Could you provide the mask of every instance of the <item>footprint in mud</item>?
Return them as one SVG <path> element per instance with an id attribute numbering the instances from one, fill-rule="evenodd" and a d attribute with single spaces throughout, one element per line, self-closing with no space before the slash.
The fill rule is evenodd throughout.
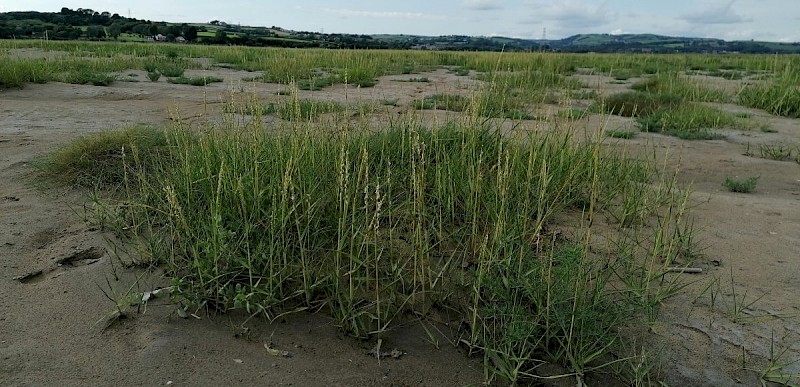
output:
<path id="1" fill-rule="evenodd" d="M 99 262 L 105 254 L 106 250 L 100 247 L 91 247 L 91 248 L 79 251 L 67 256 L 57 259 L 53 265 L 47 268 L 39 270 L 15 277 L 13 279 L 22 283 L 34 283 L 39 281 L 47 274 L 60 269 L 67 269 L 77 267 L 90 265 Z"/>

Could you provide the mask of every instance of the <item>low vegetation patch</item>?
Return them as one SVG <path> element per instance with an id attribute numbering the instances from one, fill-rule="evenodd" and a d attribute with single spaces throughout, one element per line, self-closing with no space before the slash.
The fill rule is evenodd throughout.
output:
<path id="1" fill-rule="evenodd" d="M 727 177 L 723 183 L 723 184 L 729 191 L 737 193 L 750 193 L 754 191 L 756 187 L 759 177 L 736 178 L 734 177 Z"/>
<path id="2" fill-rule="evenodd" d="M 638 133 L 631 131 L 611 130 L 607 130 L 604 132 L 606 136 L 613 138 L 624 139 L 630 139 L 634 138 L 637 134 Z"/>
<path id="3" fill-rule="evenodd" d="M 310 90 L 308 91 L 320 90 L 326 87 L 328 87 L 340 82 L 338 77 L 334 75 L 311 78 L 297 81 L 297 88 L 300 90 Z"/>
<path id="4" fill-rule="evenodd" d="M 217 83 L 222 82 L 225 80 L 217 77 L 209 76 L 195 77 L 189 78 L 181 76 L 177 78 L 169 78 L 168 81 L 169 83 L 178 84 L 182 84 L 196 86 L 205 86 L 212 83 Z"/>
<path id="5" fill-rule="evenodd" d="M 796 118 L 800 117 L 800 83 L 800 76 L 794 75 L 788 75 L 763 84 L 756 84 L 748 86 L 742 89 L 738 95 L 740 103 L 746 106 L 761 109 L 775 115 Z"/>
<path id="6" fill-rule="evenodd" d="M 693 140 L 708 140 L 724 138 L 721 134 L 714 132 L 713 129 L 736 126 L 737 122 L 735 117 L 730 113 L 702 105 L 686 104 L 674 108 L 657 110 L 651 114 L 638 118 L 637 123 L 642 131 L 668 134 L 682 139 Z"/>
<path id="7" fill-rule="evenodd" d="M 573 108 L 561 110 L 556 114 L 560 118 L 571 120 L 576 120 L 581 119 L 587 116 L 587 112 L 585 109 Z"/>
<path id="8" fill-rule="evenodd" d="M 164 66 L 157 68 L 157 71 L 161 73 L 163 76 L 171 78 L 179 78 L 183 77 L 185 71 L 184 67 L 173 65 Z M 146 69 L 149 72 L 156 70 L 150 70 Z"/>
<path id="9" fill-rule="evenodd" d="M 445 110 L 460 112 L 466 111 L 470 104 L 470 99 L 464 96 L 449 94 L 436 94 L 424 98 L 424 99 L 415 101 L 412 105 L 415 109 L 426 110 L 434 109 Z"/>
<path id="10" fill-rule="evenodd" d="M 149 127 L 134 127 L 125 130 L 104 132 L 90 135 L 74 141 L 53 154 L 37 161 L 36 165 L 47 179 L 69 185 L 87 188 L 98 186 L 108 189 L 115 189 L 127 183 L 134 183 L 126 178 L 140 172 L 149 173 L 156 160 L 167 156 L 167 137 L 165 131 Z"/>
<path id="11" fill-rule="evenodd" d="M 260 116 L 274 114 L 283 120 L 292 121 L 307 121 L 315 119 L 323 114 L 347 111 L 347 108 L 345 105 L 332 101 L 321 101 L 313 99 L 307 99 L 293 98 L 289 100 L 264 104 L 256 100 L 251 100 L 241 104 L 227 103 L 224 107 L 224 111 L 228 113 L 238 113 L 248 115 L 256 115 Z"/>
<path id="12" fill-rule="evenodd" d="M 131 155 L 169 153 L 160 157 L 128 157 L 125 148 L 137 135 L 102 135 L 71 145 L 59 153 L 81 163 L 52 164 L 51 171 L 68 170 L 76 176 L 118 176 L 138 182 L 123 200 L 108 203 L 119 238 L 141 247 L 140 256 L 164 268 L 174 285 L 173 295 L 186 302 L 218 312 L 237 310 L 270 319 L 301 310 L 325 312 L 349 335 L 368 338 L 413 320 L 428 324 L 447 315 L 460 340 L 453 341 L 484 357 L 487 383 L 499 378 L 511 383 L 535 383 L 542 362 L 558 365 L 580 381 L 599 369 L 610 372 L 626 358 L 621 327 L 636 325 L 679 286 L 663 279 L 679 252 L 684 196 L 670 181 L 658 178 L 649 164 L 606 151 L 598 142 L 577 141 L 571 133 L 533 133 L 524 141 L 510 141 L 493 129 L 453 124 L 425 130 L 409 121 L 376 131 L 319 132 L 297 122 L 284 132 L 265 131 L 259 127 L 189 128 L 180 125 L 161 132 L 147 132 L 146 141 L 132 146 Z M 575 224 L 591 227 L 596 216 L 619 220 L 615 252 L 590 248 L 590 227 L 571 240 L 556 237 L 547 230 L 556 215 L 575 208 L 583 208 Z M 640 228 L 655 225 L 654 240 L 645 244 Z"/>
<path id="13" fill-rule="evenodd" d="M 726 102 L 730 99 L 723 91 L 705 87 L 702 83 L 688 79 L 676 73 L 667 73 L 646 78 L 632 85 L 631 88 L 636 91 L 646 92 L 674 99 L 679 99 L 684 101 L 707 102 Z"/>
<path id="14" fill-rule="evenodd" d="M 458 67 L 450 70 L 451 73 L 456 75 L 457 76 L 467 76 L 470 74 L 470 70 L 467 68 L 462 67 Z"/>
<path id="15" fill-rule="evenodd" d="M 800 146 L 781 143 L 774 143 L 772 144 L 760 144 L 754 147 L 748 144 L 745 155 L 767 159 L 779 161 L 795 160 L 800 162 Z"/>
<path id="16" fill-rule="evenodd" d="M 650 115 L 656 111 L 676 106 L 682 103 L 681 99 L 672 96 L 633 91 L 613 94 L 602 100 L 602 106 L 605 112 L 626 117 L 637 117 Z"/>

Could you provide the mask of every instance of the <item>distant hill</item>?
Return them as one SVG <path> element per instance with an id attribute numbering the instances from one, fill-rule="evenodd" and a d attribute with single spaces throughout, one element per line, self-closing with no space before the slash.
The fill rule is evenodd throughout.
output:
<path id="1" fill-rule="evenodd" d="M 726 41 L 721 39 L 676 37 L 665 36 L 650 34 L 625 34 L 621 35 L 599 34 L 579 34 L 561 40 L 548 42 L 551 48 L 571 52 L 650 52 L 667 53 L 671 52 L 728 53 L 736 52 L 745 53 L 800 53 L 800 43 L 784 43 L 749 41 Z"/>
<path id="2" fill-rule="evenodd" d="M 484 51 L 557 51 L 564 52 L 645 53 L 800 53 L 800 43 L 787 43 L 744 41 L 726 41 L 718 39 L 675 37 L 646 34 L 581 34 L 558 40 L 536 40 L 501 37 L 480 37 L 457 35 L 446 36 L 330 34 L 287 30 L 279 27 L 256 27 L 235 25 L 216 20 L 198 24 L 159 22 L 129 18 L 118 15 L 81 8 L 74 10 L 63 8 L 58 12 L 14 12 L 0 13 L 0 39 L 21 39 L 149 41 L 171 41 L 208 44 L 230 44 L 252 46 L 338 48 L 363 49 L 410 49 L 433 50 Z"/>

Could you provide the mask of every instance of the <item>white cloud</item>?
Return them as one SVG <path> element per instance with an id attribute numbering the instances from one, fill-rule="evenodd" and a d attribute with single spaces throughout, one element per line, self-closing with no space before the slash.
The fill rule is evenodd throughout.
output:
<path id="1" fill-rule="evenodd" d="M 608 23 L 612 18 L 613 15 L 606 9 L 607 2 L 603 2 L 598 5 L 594 6 L 579 0 L 568 0 L 561 2 L 554 3 L 548 2 L 531 2 L 537 8 L 536 12 L 527 19 L 522 21 L 523 24 L 555 24 L 558 28 L 569 29 L 582 29 L 598 27 Z"/>
<path id="2" fill-rule="evenodd" d="M 737 1 L 733 0 L 723 4 L 709 7 L 693 13 L 683 15 L 681 19 L 693 24 L 705 25 L 714 24 L 733 24 L 752 21 L 752 18 L 747 18 L 740 15 L 732 8 Z"/>
<path id="3" fill-rule="evenodd" d="M 791 35 L 782 37 L 777 40 L 780 42 L 787 43 L 791 43 L 800 42 L 800 31 L 798 31 Z"/>
<path id="4" fill-rule="evenodd" d="M 495 0 L 465 0 L 464 3 L 465 7 L 472 10 L 484 11 L 487 10 L 498 10 L 503 8 L 499 1 Z"/>
<path id="5" fill-rule="evenodd" d="M 352 17 L 375 18 L 407 19 L 412 20 L 443 20 L 448 18 L 445 16 L 428 14 L 424 13 L 388 11 L 366 11 L 346 9 L 334 9 L 326 8 L 323 10 L 327 13 L 333 14 L 342 17 Z"/>

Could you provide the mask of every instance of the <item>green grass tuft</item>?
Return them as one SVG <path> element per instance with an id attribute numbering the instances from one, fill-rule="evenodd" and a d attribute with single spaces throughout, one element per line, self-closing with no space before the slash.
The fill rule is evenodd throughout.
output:
<path id="1" fill-rule="evenodd" d="M 184 76 L 185 68 L 180 66 L 174 65 L 167 65 L 158 68 L 159 72 L 166 77 L 173 78 L 179 78 Z M 154 70 L 145 69 L 149 72 L 156 71 Z"/>
<path id="2" fill-rule="evenodd" d="M 437 94 L 426 97 L 421 100 L 414 101 L 412 105 L 415 109 L 426 110 L 434 109 L 445 110 L 460 112 L 466 111 L 470 104 L 470 99 L 464 96 L 449 94 Z"/>
<path id="3" fill-rule="evenodd" d="M 99 186 L 107 188 L 120 186 L 126 182 L 127 175 L 150 170 L 153 162 L 167 153 L 165 132 L 149 127 L 135 127 L 124 130 L 93 134 L 72 142 L 49 156 L 39 161 L 36 165 L 46 178 L 65 184 L 81 187 L 90 187 Z M 137 169 L 131 170 L 125 166 Z"/>
<path id="4" fill-rule="evenodd" d="M 612 138 L 625 139 L 630 139 L 634 138 L 637 134 L 637 133 L 632 131 L 610 130 L 606 130 L 605 135 Z"/>
<path id="5" fill-rule="evenodd" d="M 195 77 L 189 78 L 181 76 L 177 78 L 169 78 L 168 81 L 169 83 L 178 84 L 182 84 L 196 86 L 205 86 L 212 83 L 217 83 L 225 81 L 221 78 L 211 76 Z"/>
<path id="6" fill-rule="evenodd" d="M 626 92 L 614 94 L 605 98 L 602 103 L 605 112 L 626 117 L 633 117 L 646 116 L 662 109 L 679 105 L 682 101 L 678 97 L 666 95 L 658 95 L 636 91 L 634 92 Z"/>
<path id="7" fill-rule="evenodd" d="M 642 131 L 662 133 L 689 140 L 711 140 L 724 138 L 724 136 L 711 130 L 716 128 L 733 127 L 738 123 L 732 114 L 701 105 L 688 104 L 672 108 L 658 110 L 649 115 L 637 119 L 637 123 Z"/>
<path id="8" fill-rule="evenodd" d="M 740 101 L 743 105 L 764 110 L 775 115 L 796 118 L 800 117 L 800 87 L 798 87 L 800 76 L 794 75 L 786 75 L 765 84 L 759 84 L 747 86 L 741 90 L 738 96 Z"/>
<path id="9" fill-rule="evenodd" d="M 723 184 L 729 191 L 737 193 L 750 193 L 754 191 L 756 187 L 759 177 L 737 178 L 727 176 Z"/>

